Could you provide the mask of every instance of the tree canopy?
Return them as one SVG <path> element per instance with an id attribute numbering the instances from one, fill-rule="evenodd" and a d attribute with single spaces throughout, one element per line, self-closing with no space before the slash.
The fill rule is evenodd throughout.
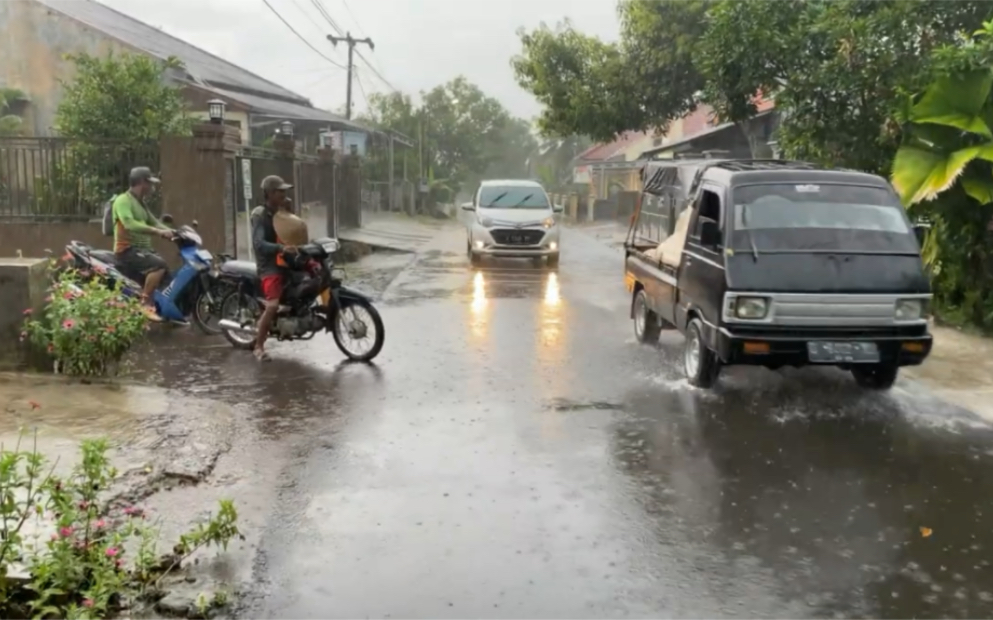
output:
<path id="1" fill-rule="evenodd" d="M 582 134 L 604 142 L 627 130 L 661 129 L 701 104 L 710 105 L 722 122 L 742 122 L 754 115 L 757 94 L 774 97 L 784 119 L 777 139 L 787 156 L 875 171 L 885 171 L 899 140 L 899 124 L 892 115 L 899 103 L 922 86 L 931 74 L 931 51 L 978 27 L 993 10 L 993 5 L 982 1 L 944 2 L 940 0 L 748 0 L 621 0 L 618 10 L 621 26 L 620 41 L 610 44 L 577 32 L 568 24 L 521 33 L 522 53 L 512 61 L 519 83 L 543 105 L 538 127 L 549 135 Z"/>
<path id="2" fill-rule="evenodd" d="M 417 171 L 423 163 L 423 175 L 443 183 L 454 193 L 487 176 L 525 177 L 529 175 L 527 161 L 538 145 L 527 121 L 513 117 L 498 100 L 485 94 L 476 86 L 461 76 L 421 94 L 417 104 L 410 95 L 404 93 L 374 94 L 369 97 L 369 110 L 363 120 L 382 129 L 399 132 L 420 143 L 420 150 L 407 150 L 396 155 L 394 165 L 399 167 L 406 163 L 408 171 Z"/>
<path id="3" fill-rule="evenodd" d="M 25 94 L 21 90 L 10 88 L 0 88 L 0 137 L 11 136 L 15 136 L 20 133 L 22 125 L 22 119 L 17 115 L 12 113 L 11 107 L 14 102 L 25 98 Z"/>
<path id="4" fill-rule="evenodd" d="M 100 57 L 81 54 L 72 56 L 76 69 L 75 79 L 64 83 L 64 96 L 56 115 L 56 128 L 63 137 L 94 141 L 111 141 L 134 144 L 156 139 L 164 135 L 183 135 L 189 132 L 194 121 L 187 115 L 184 99 L 179 89 L 169 84 L 166 79 L 167 72 L 180 66 L 176 58 L 161 62 L 145 55 L 129 54 Z"/>

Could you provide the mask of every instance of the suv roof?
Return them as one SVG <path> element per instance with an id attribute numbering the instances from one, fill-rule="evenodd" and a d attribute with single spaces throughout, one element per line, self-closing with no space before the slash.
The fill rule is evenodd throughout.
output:
<path id="1" fill-rule="evenodd" d="M 531 187 L 542 187 L 540 183 L 532 180 L 508 179 L 495 179 L 491 180 L 485 180 L 481 182 L 481 187 L 494 186 L 508 187 L 508 186 Z"/>
<path id="2" fill-rule="evenodd" d="M 654 161 L 647 162 L 642 170 L 643 192 L 656 193 L 671 188 L 679 188 L 686 197 L 694 195 L 698 184 L 705 179 L 727 186 L 757 183 L 796 182 L 836 182 L 877 186 L 892 189 L 888 182 L 880 176 L 847 169 L 830 169 L 809 162 L 782 160 L 744 160 L 689 159 L 685 160 Z"/>

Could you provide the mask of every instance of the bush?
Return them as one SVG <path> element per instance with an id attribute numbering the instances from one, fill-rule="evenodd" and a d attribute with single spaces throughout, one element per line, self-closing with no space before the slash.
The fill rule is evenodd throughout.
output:
<path id="1" fill-rule="evenodd" d="M 148 320 L 137 299 L 125 297 L 117 288 L 111 288 L 99 277 L 82 283 L 75 272 L 69 271 L 56 275 L 51 291 L 41 315 L 35 319 L 30 309 L 24 311 L 28 317 L 22 337 L 47 351 L 55 359 L 58 372 L 74 375 L 100 375 L 110 373 L 124 355 L 143 335 L 148 327 Z"/>
<path id="2" fill-rule="evenodd" d="M 81 460 L 66 478 L 54 476 L 44 457 L 35 450 L 21 452 L 19 443 L 12 452 L 0 449 L 0 530 L 0 618 L 104 618 L 160 596 L 158 584 L 196 550 L 211 545 L 226 549 L 230 540 L 242 537 L 237 527 L 237 514 L 232 501 L 222 499 L 218 513 L 179 539 L 173 554 L 161 559 L 157 554 L 158 528 L 150 524 L 143 509 L 128 506 L 115 513 L 105 493 L 118 474 L 107 459 L 108 443 L 104 440 L 86 440 L 81 446 Z M 36 519 L 54 531 L 45 542 L 32 541 L 24 534 L 26 522 Z M 28 568 L 29 578 L 18 582 L 10 577 L 16 565 Z M 129 542 L 138 544 L 133 558 L 127 555 L 125 547 Z"/>

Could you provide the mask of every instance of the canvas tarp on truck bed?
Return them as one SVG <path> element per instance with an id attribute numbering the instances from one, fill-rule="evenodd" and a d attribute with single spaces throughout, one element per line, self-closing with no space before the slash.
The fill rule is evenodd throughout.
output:
<path id="1" fill-rule="evenodd" d="M 688 231 L 688 227 L 693 209 L 687 208 L 681 212 L 676 221 L 673 233 L 656 247 L 646 252 L 646 256 L 669 267 L 675 268 L 679 266 Z"/>

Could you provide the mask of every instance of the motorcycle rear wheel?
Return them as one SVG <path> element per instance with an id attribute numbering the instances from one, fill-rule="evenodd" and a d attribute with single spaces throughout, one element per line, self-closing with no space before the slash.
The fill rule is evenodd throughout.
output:
<path id="1" fill-rule="evenodd" d="M 261 304 L 255 299 L 239 291 L 234 291 L 226 296 L 220 304 L 220 318 L 243 322 L 249 322 L 252 327 L 256 325 L 262 311 Z M 221 332 L 229 343 L 236 348 L 250 350 L 254 348 L 256 338 L 254 334 L 221 328 Z"/>
<path id="2" fill-rule="evenodd" d="M 213 305 L 208 295 L 207 291 L 200 291 L 194 302 L 192 316 L 193 321 L 202 332 L 208 335 L 213 335 L 222 334 L 222 329 L 216 324 L 222 317 L 221 309 L 223 298 L 224 293 L 219 287 L 210 292 L 214 300 Z"/>
<path id="3" fill-rule="evenodd" d="M 377 310 L 371 303 L 364 300 L 349 300 L 344 302 L 339 312 L 333 317 L 332 332 L 336 344 L 343 354 L 351 360 L 359 362 L 370 362 L 381 352 L 385 339 L 385 328 L 381 317 Z M 354 330 L 350 328 L 350 321 L 360 321 L 356 316 L 355 309 L 359 309 L 368 316 L 371 326 L 365 321 L 361 321 L 367 334 L 370 327 L 374 329 L 375 333 L 372 338 L 371 347 L 365 353 L 357 351 L 348 344 L 352 339 Z"/>

